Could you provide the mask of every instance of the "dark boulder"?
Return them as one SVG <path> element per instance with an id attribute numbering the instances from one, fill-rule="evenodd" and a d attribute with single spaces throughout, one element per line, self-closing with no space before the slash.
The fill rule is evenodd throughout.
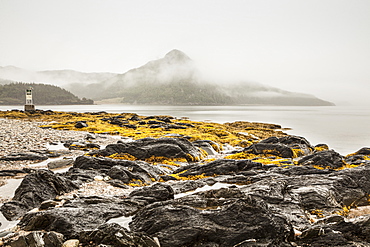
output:
<path id="1" fill-rule="evenodd" d="M 93 244 L 95 246 L 102 246 L 129 247 L 134 247 L 138 246 L 149 247 L 158 247 L 160 246 L 155 240 L 150 237 L 143 234 L 138 233 L 130 232 L 123 227 L 115 223 L 110 224 L 104 224 L 98 227 L 96 230 L 83 232 L 81 235 L 80 240 L 83 244 L 89 245 Z"/>
<path id="2" fill-rule="evenodd" d="M 294 158 L 295 154 L 291 148 L 283 144 L 277 143 L 263 143 L 259 142 L 261 143 L 255 143 L 248 147 L 243 150 L 244 152 L 251 153 L 257 155 L 265 154 L 270 155 L 279 156 L 285 158 Z"/>
<path id="3" fill-rule="evenodd" d="M 77 198 L 67 202 L 61 208 L 53 208 L 48 210 L 36 212 L 31 212 L 25 215 L 21 220 L 19 224 L 20 228 L 27 231 L 41 230 L 48 231 L 53 231 L 61 233 L 68 238 L 78 238 L 80 233 L 84 231 L 96 229 L 100 225 L 106 223 L 109 219 L 131 215 L 146 205 L 141 202 L 130 199 L 122 199 L 118 197 L 110 197 L 90 196 L 92 197 Z"/>
<path id="4" fill-rule="evenodd" d="M 131 179 L 135 178 L 134 177 L 132 173 L 124 167 L 122 166 L 117 165 L 115 166 L 114 166 L 109 170 L 107 174 L 110 178 L 120 180 L 124 183 L 129 183 Z"/>
<path id="5" fill-rule="evenodd" d="M 94 170 L 98 171 L 103 174 L 110 176 L 115 179 L 121 179 L 125 182 L 129 180 L 130 182 L 134 179 L 139 180 L 143 183 L 149 184 L 160 179 L 159 175 L 162 174 L 162 171 L 156 167 L 142 161 L 134 161 L 117 159 L 113 159 L 101 157 L 80 156 L 76 158 L 74 163 L 73 168 L 77 168 L 85 170 Z"/>
<path id="6" fill-rule="evenodd" d="M 243 199 L 239 199 L 229 204 L 223 206 L 222 209 L 214 210 L 200 210 L 189 206 L 173 205 L 163 205 L 159 203 L 149 205 L 137 213 L 130 224 L 130 228 L 136 232 L 142 232 L 152 237 L 158 237 L 162 247 L 191 246 L 233 246 L 246 240 L 251 239 L 255 239 L 258 241 L 267 241 L 272 246 L 278 246 L 292 237 L 293 230 L 290 224 L 282 217 L 271 212 L 265 204 L 261 201 L 250 197 Z"/>
<path id="7" fill-rule="evenodd" d="M 304 137 L 296 136 L 288 135 L 290 136 L 279 137 L 281 138 L 275 137 L 270 137 L 261 141 L 260 143 L 281 144 L 286 146 L 290 148 L 294 152 L 294 156 L 298 156 L 296 157 L 307 155 L 313 152 L 314 148 Z"/>
<path id="8" fill-rule="evenodd" d="M 63 173 L 63 176 L 71 180 L 76 184 L 80 185 L 83 183 L 88 182 L 92 182 L 96 176 L 101 176 L 105 175 L 103 174 L 98 170 L 90 170 L 75 168 L 71 167 L 67 172 Z"/>
<path id="9" fill-rule="evenodd" d="M 298 144 L 305 145 L 309 147 L 311 147 L 311 145 L 304 137 L 289 135 L 288 136 L 278 137 L 270 137 L 261 141 L 263 143 L 279 143 L 284 144 L 289 146 Z"/>
<path id="10" fill-rule="evenodd" d="M 160 139 L 147 138 L 128 143 L 110 144 L 105 149 L 91 152 L 90 155 L 109 156 L 113 154 L 129 154 L 140 160 L 144 160 L 152 157 L 183 158 L 187 159 L 189 161 L 196 161 L 202 159 L 202 153 L 192 144 L 187 139 L 181 138 L 158 138 Z"/>
<path id="11" fill-rule="evenodd" d="M 178 176 L 184 177 L 200 175 L 211 176 L 216 175 L 231 174 L 235 174 L 242 171 L 246 171 L 257 168 L 261 168 L 263 166 L 259 163 L 257 163 L 250 160 L 237 160 L 223 159 L 219 159 L 204 165 L 199 165 L 193 166 L 180 174 Z M 178 170 L 174 172 L 180 172 Z"/>
<path id="12" fill-rule="evenodd" d="M 50 171 L 40 169 L 31 174 L 27 175 L 16 190 L 13 198 L 11 202 L 6 203 L 1 207 L 1 211 L 8 220 L 14 220 L 22 216 L 25 212 L 29 210 L 40 206 L 43 201 L 55 198 L 56 196 L 73 190 L 78 188 L 72 181 Z"/>
<path id="13" fill-rule="evenodd" d="M 298 161 L 298 165 L 307 166 L 315 166 L 320 167 L 324 169 L 334 169 L 343 167 L 346 165 L 344 161 L 344 157 L 338 153 L 333 150 L 327 150 L 329 151 L 325 151 L 317 152 L 313 154 L 305 156 Z"/>

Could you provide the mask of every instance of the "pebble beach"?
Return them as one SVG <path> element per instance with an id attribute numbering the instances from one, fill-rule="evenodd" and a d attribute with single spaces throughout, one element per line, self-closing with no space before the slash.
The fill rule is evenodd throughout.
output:
<path id="1" fill-rule="evenodd" d="M 70 131 L 51 129 L 40 128 L 40 126 L 48 123 L 46 122 L 12 119 L 6 119 L 0 118 L 0 157 L 13 153 L 26 153 L 32 150 L 47 150 L 50 146 L 49 144 L 53 143 L 55 144 L 63 142 L 67 140 L 76 140 L 74 141 L 84 140 L 88 132 L 84 131 Z M 33 162 L 31 161 L 2 161 L 0 164 L 0 170 L 9 169 L 16 169 L 24 167 Z M 112 136 L 104 135 L 96 135 L 95 143 L 101 145 L 105 145 L 116 142 L 118 140 Z M 79 151 L 71 151 L 75 153 Z"/>

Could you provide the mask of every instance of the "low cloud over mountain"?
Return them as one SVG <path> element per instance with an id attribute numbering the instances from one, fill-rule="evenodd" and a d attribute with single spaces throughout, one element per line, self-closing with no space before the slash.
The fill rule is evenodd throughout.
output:
<path id="1" fill-rule="evenodd" d="M 180 105 L 214 105 L 251 104 L 274 105 L 334 105 L 330 102 L 319 99 L 312 95 L 290 92 L 266 85 L 244 81 L 228 81 L 221 84 L 206 78 L 197 67 L 194 61 L 189 58 L 186 54 L 178 50 L 172 50 L 160 59 L 152 61 L 138 68 L 132 69 L 123 74 L 105 73 L 83 73 L 75 71 L 66 71 L 68 70 L 19 73 L 15 73 L 19 75 L 24 74 L 33 78 L 33 81 L 62 85 L 75 94 L 81 97 L 93 98 L 95 100 L 101 100 L 118 102 L 134 104 L 157 104 Z M 12 67 L 0 67 L 0 78 L 5 79 L 13 79 L 10 72 L 4 73 L 11 68 L 19 71 L 20 69 Z"/>

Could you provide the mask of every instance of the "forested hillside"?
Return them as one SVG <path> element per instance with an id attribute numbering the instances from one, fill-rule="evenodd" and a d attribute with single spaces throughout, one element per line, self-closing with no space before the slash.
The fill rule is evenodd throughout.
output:
<path id="1" fill-rule="evenodd" d="M 80 99 L 68 91 L 57 86 L 44 84 L 26 83 L 17 82 L 3 85 L 0 85 L 0 105 L 21 105 L 25 104 L 25 91 L 31 87 L 33 88 L 33 101 L 35 105 L 52 105 L 75 104 L 93 104 L 93 100 L 87 99 L 86 98 Z"/>

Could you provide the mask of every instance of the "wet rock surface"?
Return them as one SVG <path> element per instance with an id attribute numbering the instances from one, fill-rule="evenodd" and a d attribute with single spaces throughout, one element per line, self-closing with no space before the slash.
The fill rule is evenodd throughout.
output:
<path id="1" fill-rule="evenodd" d="M 24 215 L 28 211 L 41 205 L 43 201 L 55 198 L 56 196 L 73 190 L 78 188 L 72 181 L 61 176 L 57 175 L 50 171 L 44 170 L 36 170 L 35 172 L 26 176 L 23 180 L 20 185 L 15 192 L 14 196 L 12 201 L 6 203 L 1 207 L 1 211 L 7 219 L 11 220 L 15 220 Z"/>
<path id="2" fill-rule="evenodd" d="M 0 240 L 10 246 L 32 246 L 43 241 L 51 246 L 60 246 L 68 240 L 82 246 L 191 246 L 195 247 L 252 246 L 370 246 L 370 215 L 349 216 L 352 208 L 369 206 L 370 180 L 369 147 L 343 157 L 323 144 L 313 147 L 305 138 L 296 136 L 272 137 L 253 143 L 246 141 L 234 154 L 244 154 L 237 158 L 226 158 L 221 147 L 212 141 L 202 140 L 191 142 L 182 135 L 171 134 L 166 138 L 147 138 L 135 141 L 111 144 L 101 149 L 97 145 L 95 150 L 68 161 L 74 165 L 62 174 L 46 170 L 18 169 L 2 170 L 0 174 L 27 174 L 15 194 L 13 199 L 2 206 L 1 210 L 8 219 L 20 221 L 17 226 L 23 234 L 13 229 L 8 232 L 0 232 Z M 141 125 L 164 129 L 175 124 L 173 118 L 157 117 L 144 118 L 133 114 L 132 119 L 122 117 L 106 118 L 110 125 L 133 130 L 132 121 L 136 121 L 135 128 Z M 63 166 L 64 160 L 50 165 Z M 176 124 L 187 128 L 196 128 L 190 125 Z M 94 140 L 95 136 L 90 135 L 86 140 Z M 156 160 L 148 161 L 153 157 L 163 157 Z M 213 160 L 203 159 L 208 154 Z M 42 152 L 34 152 L 38 155 L 48 155 Z M 218 132 L 221 137 L 224 132 Z"/>
<path id="3" fill-rule="evenodd" d="M 114 144 L 108 145 L 105 149 L 89 153 L 93 155 L 109 156 L 113 154 L 129 154 L 140 160 L 144 160 L 153 157 L 182 158 L 186 159 L 189 161 L 201 160 L 202 155 L 199 150 L 190 142 L 186 139 L 182 138 L 163 138 L 155 139 L 151 138 L 143 139 L 128 143 L 124 143 Z"/>

